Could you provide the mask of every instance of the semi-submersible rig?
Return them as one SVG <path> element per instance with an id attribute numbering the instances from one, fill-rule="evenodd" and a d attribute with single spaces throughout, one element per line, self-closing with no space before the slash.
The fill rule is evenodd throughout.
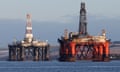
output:
<path id="1" fill-rule="evenodd" d="M 33 38 L 32 29 L 31 15 L 29 14 L 27 14 L 26 30 L 26 31 L 24 40 L 20 41 L 16 41 L 11 44 L 8 45 L 9 49 L 9 60 L 12 61 L 17 61 L 30 60 L 31 59 L 35 61 L 44 60 L 49 60 L 49 45 L 46 40 L 46 42 L 36 40 Z"/>
<path id="2" fill-rule="evenodd" d="M 81 4 L 80 14 L 79 27 L 79 31 L 77 32 L 72 32 L 68 33 L 67 29 L 65 29 L 64 36 L 62 36 L 62 37 L 58 39 L 58 41 L 60 45 L 59 56 L 60 54 L 59 60 L 62 61 L 69 61 L 84 60 L 100 61 L 109 61 L 109 47 L 110 41 L 106 38 L 106 34 L 105 30 L 102 30 L 102 35 L 98 36 L 92 36 L 88 34 L 87 29 L 86 13 L 87 13 L 85 8 L 85 4 L 83 1 Z"/>

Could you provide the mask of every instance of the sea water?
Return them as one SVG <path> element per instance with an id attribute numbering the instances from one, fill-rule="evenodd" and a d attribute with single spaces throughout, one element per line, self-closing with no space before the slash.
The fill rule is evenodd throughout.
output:
<path id="1" fill-rule="evenodd" d="M 104 62 L 97 62 L 85 61 L 69 62 L 60 62 L 56 60 L 52 60 L 54 61 L 36 61 L 38 62 L 30 61 L 0 61 L 0 72 L 119 72 L 120 70 L 120 61 L 116 61 Z"/>

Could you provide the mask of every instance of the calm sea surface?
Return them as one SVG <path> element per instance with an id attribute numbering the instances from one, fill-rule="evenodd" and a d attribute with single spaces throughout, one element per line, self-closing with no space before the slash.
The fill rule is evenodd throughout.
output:
<path id="1" fill-rule="evenodd" d="M 103 62 L 98 62 L 84 61 L 70 62 L 66 62 L 50 61 L 46 61 L 42 62 L 42 61 L 35 62 L 31 61 L 15 62 L 4 61 L 0 61 L 0 72 L 120 72 L 120 61 Z"/>

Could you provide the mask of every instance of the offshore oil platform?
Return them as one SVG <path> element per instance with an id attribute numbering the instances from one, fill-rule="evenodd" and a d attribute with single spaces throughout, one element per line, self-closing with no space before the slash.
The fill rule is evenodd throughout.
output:
<path id="1" fill-rule="evenodd" d="M 87 23 L 86 12 L 87 14 L 85 7 L 85 3 L 83 2 L 82 1 L 81 6 L 80 13 L 79 28 L 78 32 L 70 32 L 69 34 L 67 29 L 66 28 L 64 32 L 64 36 L 62 36 L 62 37 L 58 39 L 58 41 L 60 45 L 59 56 L 60 54 L 59 59 L 61 61 L 69 61 L 84 60 L 100 61 L 107 61 L 111 60 L 109 58 L 109 49 L 110 39 L 109 41 L 106 37 L 106 33 L 105 30 L 102 30 L 102 34 L 99 36 L 92 36 L 88 34 L 87 29 Z"/>
<path id="2" fill-rule="evenodd" d="M 46 40 L 46 42 L 42 41 L 36 40 L 33 38 L 32 29 L 31 15 L 29 14 L 27 14 L 26 30 L 26 31 L 24 40 L 20 41 L 15 41 L 11 44 L 8 45 L 9 51 L 9 61 L 19 61 L 28 60 L 32 59 L 32 60 L 36 61 L 43 60 L 41 61 L 48 60 L 49 60 L 49 44 L 48 44 Z"/>

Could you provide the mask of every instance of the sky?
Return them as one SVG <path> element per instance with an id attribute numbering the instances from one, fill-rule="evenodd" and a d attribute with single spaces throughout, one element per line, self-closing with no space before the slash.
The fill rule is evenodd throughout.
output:
<path id="1" fill-rule="evenodd" d="M 119 5 L 120 1 L 120 0 L 0 0 L 0 19 L 26 19 L 25 17 L 26 13 L 28 13 L 32 14 L 32 16 L 33 20 L 40 21 L 58 21 L 63 18 L 67 16 L 75 15 L 79 15 L 80 3 L 81 2 L 85 2 L 87 7 L 86 6 L 88 14 L 90 14 L 98 16 L 114 17 L 118 17 L 120 16 L 119 12 L 120 14 L 120 8 L 119 10 L 120 4 Z"/>

